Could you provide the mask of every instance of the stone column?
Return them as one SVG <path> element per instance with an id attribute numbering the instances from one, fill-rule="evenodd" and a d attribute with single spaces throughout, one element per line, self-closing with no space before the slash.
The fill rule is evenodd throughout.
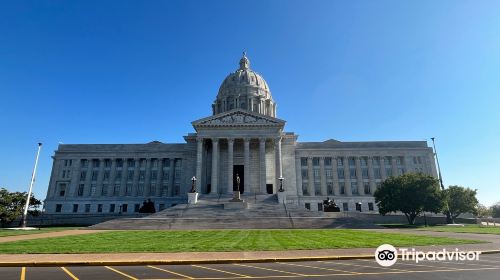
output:
<path id="1" fill-rule="evenodd" d="M 218 160 L 219 154 L 219 139 L 217 138 L 212 138 L 212 163 L 211 184 L 211 193 L 214 194 L 218 194 L 218 166 L 219 158 Z"/>
<path id="2" fill-rule="evenodd" d="M 266 186 L 266 168 L 265 151 L 265 147 L 266 139 L 264 138 L 260 138 L 259 141 L 259 150 L 260 170 L 260 189 L 261 193 L 267 193 Z"/>
<path id="3" fill-rule="evenodd" d="M 228 166 L 227 171 L 228 169 L 227 188 L 227 193 L 230 194 L 233 192 L 233 163 L 234 155 L 233 157 L 234 143 L 234 139 L 232 138 L 228 138 L 228 158 L 227 162 Z"/>
<path id="4" fill-rule="evenodd" d="M 170 158 L 169 175 L 169 188 L 168 193 L 170 197 L 172 197 L 174 196 L 175 172 L 175 156 L 174 158 Z M 197 187 L 197 192 L 201 192 L 201 189 L 198 189 L 198 185 Z M 198 181 L 202 180 L 200 179 L 198 179 L 196 183 L 198 184 Z M 199 177 L 201 178 L 201 176 Z"/>
<path id="5" fill-rule="evenodd" d="M 364 193 L 364 181 L 362 175 L 361 163 L 361 159 L 360 157 L 356 157 L 355 159 L 356 165 L 356 173 L 358 193 L 359 195 L 363 195 Z"/>
<path id="6" fill-rule="evenodd" d="M 111 161 L 110 175 L 108 181 L 108 187 L 107 196 L 113 196 L 113 192 L 115 184 L 116 163 L 116 158 L 112 158 Z"/>
<path id="7" fill-rule="evenodd" d="M 144 190 L 144 195 L 145 197 L 150 196 L 150 191 L 149 193 L 151 180 L 151 158 L 147 158 L 146 161 L 145 175 Z"/>
<path id="8" fill-rule="evenodd" d="M 162 183 L 163 175 L 163 161 L 166 160 L 162 158 L 158 158 L 157 178 L 157 185 L 156 192 L 156 196 L 160 197 L 163 187 L 163 181 Z"/>
<path id="9" fill-rule="evenodd" d="M 382 181 L 384 181 L 387 177 L 387 176 L 385 168 L 386 168 L 385 161 L 385 156 L 380 156 L 380 168 Z"/>
<path id="10" fill-rule="evenodd" d="M 371 156 L 367 158 L 368 164 L 368 170 L 370 189 L 372 196 L 373 194 L 376 186 L 375 181 L 374 171 L 373 166 L 373 159 Z"/>
<path id="11" fill-rule="evenodd" d="M 338 165 L 337 158 L 338 157 L 332 156 L 332 177 L 333 183 L 334 195 L 336 196 L 340 195 L 339 184 L 338 174 L 337 167 L 338 169 L 337 163 Z"/>
<path id="12" fill-rule="evenodd" d="M 308 191 L 310 196 L 314 196 L 315 195 L 314 182 L 313 166 L 312 161 L 312 157 L 308 157 L 307 159 L 308 167 Z"/>
<path id="13" fill-rule="evenodd" d="M 350 173 L 349 162 L 349 158 L 350 157 L 346 156 L 344 158 L 344 177 L 345 191 L 345 195 L 350 196 L 352 196 L 351 186 Z"/>
<path id="14" fill-rule="evenodd" d="M 244 191 L 250 192 L 251 191 L 249 187 L 251 185 L 249 184 L 250 180 L 250 140 L 249 138 L 245 138 L 244 141 L 244 177 L 245 175 L 244 184 Z"/>
<path id="15" fill-rule="evenodd" d="M 392 173 L 393 173 L 392 176 L 397 176 L 398 174 L 397 175 L 397 170 L 396 157 L 394 156 L 391 157 L 391 161 Z"/>
<path id="16" fill-rule="evenodd" d="M 77 192 L 80 182 L 80 168 L 81 160 L 79 157 L 78 159 L 74 159 L 72 163 L 71 175 L 72 177 L 70 185 L 68 191 L 68 196 L 73 196 L 73 197 L 77 196 Z M 55 165 L 53 163 L 53 169 L 52 173 L 55 173 L 54 172 L 54 167 Z M 52 174 L 51 177 L 55 175 L 53 174 Z M 51 182 L 51 186 L 53 185 Z M 52 178 L 51 181 L 53 180 Z"/>
<path id="17" fill-rule="evenodd" d="M 196 179 L 197 177 L 196 185 L 197 191 L 201 193 L 202 192 L 201 188 L 202 180 L 202 170 L 203 150 L 203 138 L 197 138 L 197 152 L 196 173 Z M 173 174 L 172 173 L 173 169 L 171 168 L 170 169 L 170 175 L 172 178 Z M 170 159 L 170 163 L 171 167 L 172 167 L 172 159 Z M 172 189 L 174 185 L 170 184 L 170 189 Z"/>
<path id="18" fill-rule="evenodd" d="M 104 171 L 104 159 L 99 159 L 99 172 L 96 184 L 97 184 L 96 188 L 96 192 L 94 196 L 101 196 L 102 192 L 102 187 Z"/>
<path id="19" fill-rule="evenodd" d="M 276 181 L 275 179 L 276 190 L 279 190 L 279 185 L 280 183 L 279 178 L 283 176 L 282 164 L 282 160 L 281 141 L 282 141 L 281 137 L 279 137 L 275 139 L 275 143 L 276 155 L 275 157 L 276 161 Z"/>
<path id="20" fill-rule="evenodd" d="M 134 158 L 134 171 L 133 180 L 132 195 L 134 196 L 138 196 L 138 190 L 140 167 L 140 158 Z"/>
<path id="21" fill-rule="evenodd" d="M 326 173 L 325 175 L 325 157 L 320 157 L 320 177 L 321 191 L 321 195 L 326 196 L 327 194 Z"/>
<path id="22" fill-rule="evenodd" d="M 126 192 L 127 179 L 128 173 L 128 162 L 127 158 L 123 158 L 122 161 L 123 161 L 122 170 L 122 177 L 121 181 L 120 194 L 118 194 L 122 197 L 125 196 Z"/>

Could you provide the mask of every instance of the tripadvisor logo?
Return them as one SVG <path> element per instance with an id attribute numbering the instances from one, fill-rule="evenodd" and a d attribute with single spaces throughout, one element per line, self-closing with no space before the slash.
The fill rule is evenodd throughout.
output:
<path id="1" fill-rule="evenodd" d="M 389 244 L 383 244 L 378 247 L 375 252 L 375 259 L 378 264 L 384 267 L 388 267 L 394 265 L 397 261 L 397 249 L 391 245 Z"/>
<path id="2" fill-rule="evenodd" d="M 445 249 L 438 251 L 416 251 L 413 247 L 411 250 L 406 248 L 401 248 L 399 251 L 399 256 L 402 261 L 415 261 L 415 263 L 422 261 L 475 261 L 479 260 L 480 251 L 459 251 L 459 249 L 455 249 L 454 251 L 449 251 Z M 394 265 L 398 259 L 398 249 L 389 244 L 383 244 L 376 249 L 375 254 L 375 259 L 378 264 L 384 267 L 388 267 Z"/>

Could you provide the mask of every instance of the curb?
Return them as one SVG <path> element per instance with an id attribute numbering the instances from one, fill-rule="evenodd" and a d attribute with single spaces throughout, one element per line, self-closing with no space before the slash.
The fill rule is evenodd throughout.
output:
<path id="1" fill-rule="evenodd" d="M 35 261 L 17 262 L 0 262 L 0 267 L 18 267 L 22 266 L 31 267 L 78 266 L 122 266 L 145 265 L 180 265 L 203 264 L 217 264 L 240 263 L 255 263 L 278 262 L 292 262 L 311 261 L 334 260 L 372 259 L 375 257 L 372 255 L 348 255 L 344 256 L 332 256 L 310 257 L 301 257 L 289 258 L 285 257 L 269 258 L 241 259 L 223 259 L 201 260 L 149 260 L 127 261 L 45 261 L 39 262 Z M 496 254 L 500 253 L 500 250 L 490 250 L 486 251 L 481 251 L 481 254 Z"/>

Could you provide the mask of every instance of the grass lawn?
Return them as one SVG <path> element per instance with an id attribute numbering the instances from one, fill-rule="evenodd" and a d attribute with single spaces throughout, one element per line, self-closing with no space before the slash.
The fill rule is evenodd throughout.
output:
<path id="1" fill-rule="evenodd" d="M 329 229 L 327 230 L 234 230 L 172 231 L 119 231 L 41 239 L 0 243 L 0 253 L 107 253 L 130 252 L 173 252 L 244 251 L 267 250 L 316 249 L 376 247 L 382 244 L 387 243 L 397 246 L 408 246 L 450 244 L 481 243 L 479 241 L 405 234 L 385 233 L 367 231 L 343 229 Z"/>
<path id="2" fill-rule="evenodd" d="M 0 229 L 0 237 L 2 237 L 18 235 L 37 234 L 42 233 L 52 232 L 56 231 L 69 230 L 81 228 L 82 227 L 48 227 L 46 228 L 40 228 L 40 230 L 18 230 Z"/>
<path id="3" fill-rule="evenodd" d="M 484 226 L 480 227 L 479 225 L 473 224 L 466 224 L 462 227 L 463 226 L 455 226 L 437 225 L 433 225 L 425 227 L 424 225 L 414 225 L 414 226 L 402 224 L 382 224 L 381 226 L 392 228 L 403 228 L 423 230 L 430 231 L 451 232 L 464 233 L 470 233 L 493 234 L 500 234 L 500 227 L 494 227 L 492 226 L 488 227 Z"/>

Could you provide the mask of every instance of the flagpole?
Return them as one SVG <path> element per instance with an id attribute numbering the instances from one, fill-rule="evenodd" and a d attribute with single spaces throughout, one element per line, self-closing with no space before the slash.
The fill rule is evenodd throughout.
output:
<path id="1" fill-rule="evenodd" d="M 22 227 L 25 228 L 27 224 L 27 217 L 30 200 L 31 196 L 32 190 L 34 183 L 36 171 L 39 157 L 42 144 L 43 143 L 38 143 L 38 148 L 35 160 L 35 163 L 34 168 L 32 173 L 30 185 L 27 197 L 23 215 Z"/>

